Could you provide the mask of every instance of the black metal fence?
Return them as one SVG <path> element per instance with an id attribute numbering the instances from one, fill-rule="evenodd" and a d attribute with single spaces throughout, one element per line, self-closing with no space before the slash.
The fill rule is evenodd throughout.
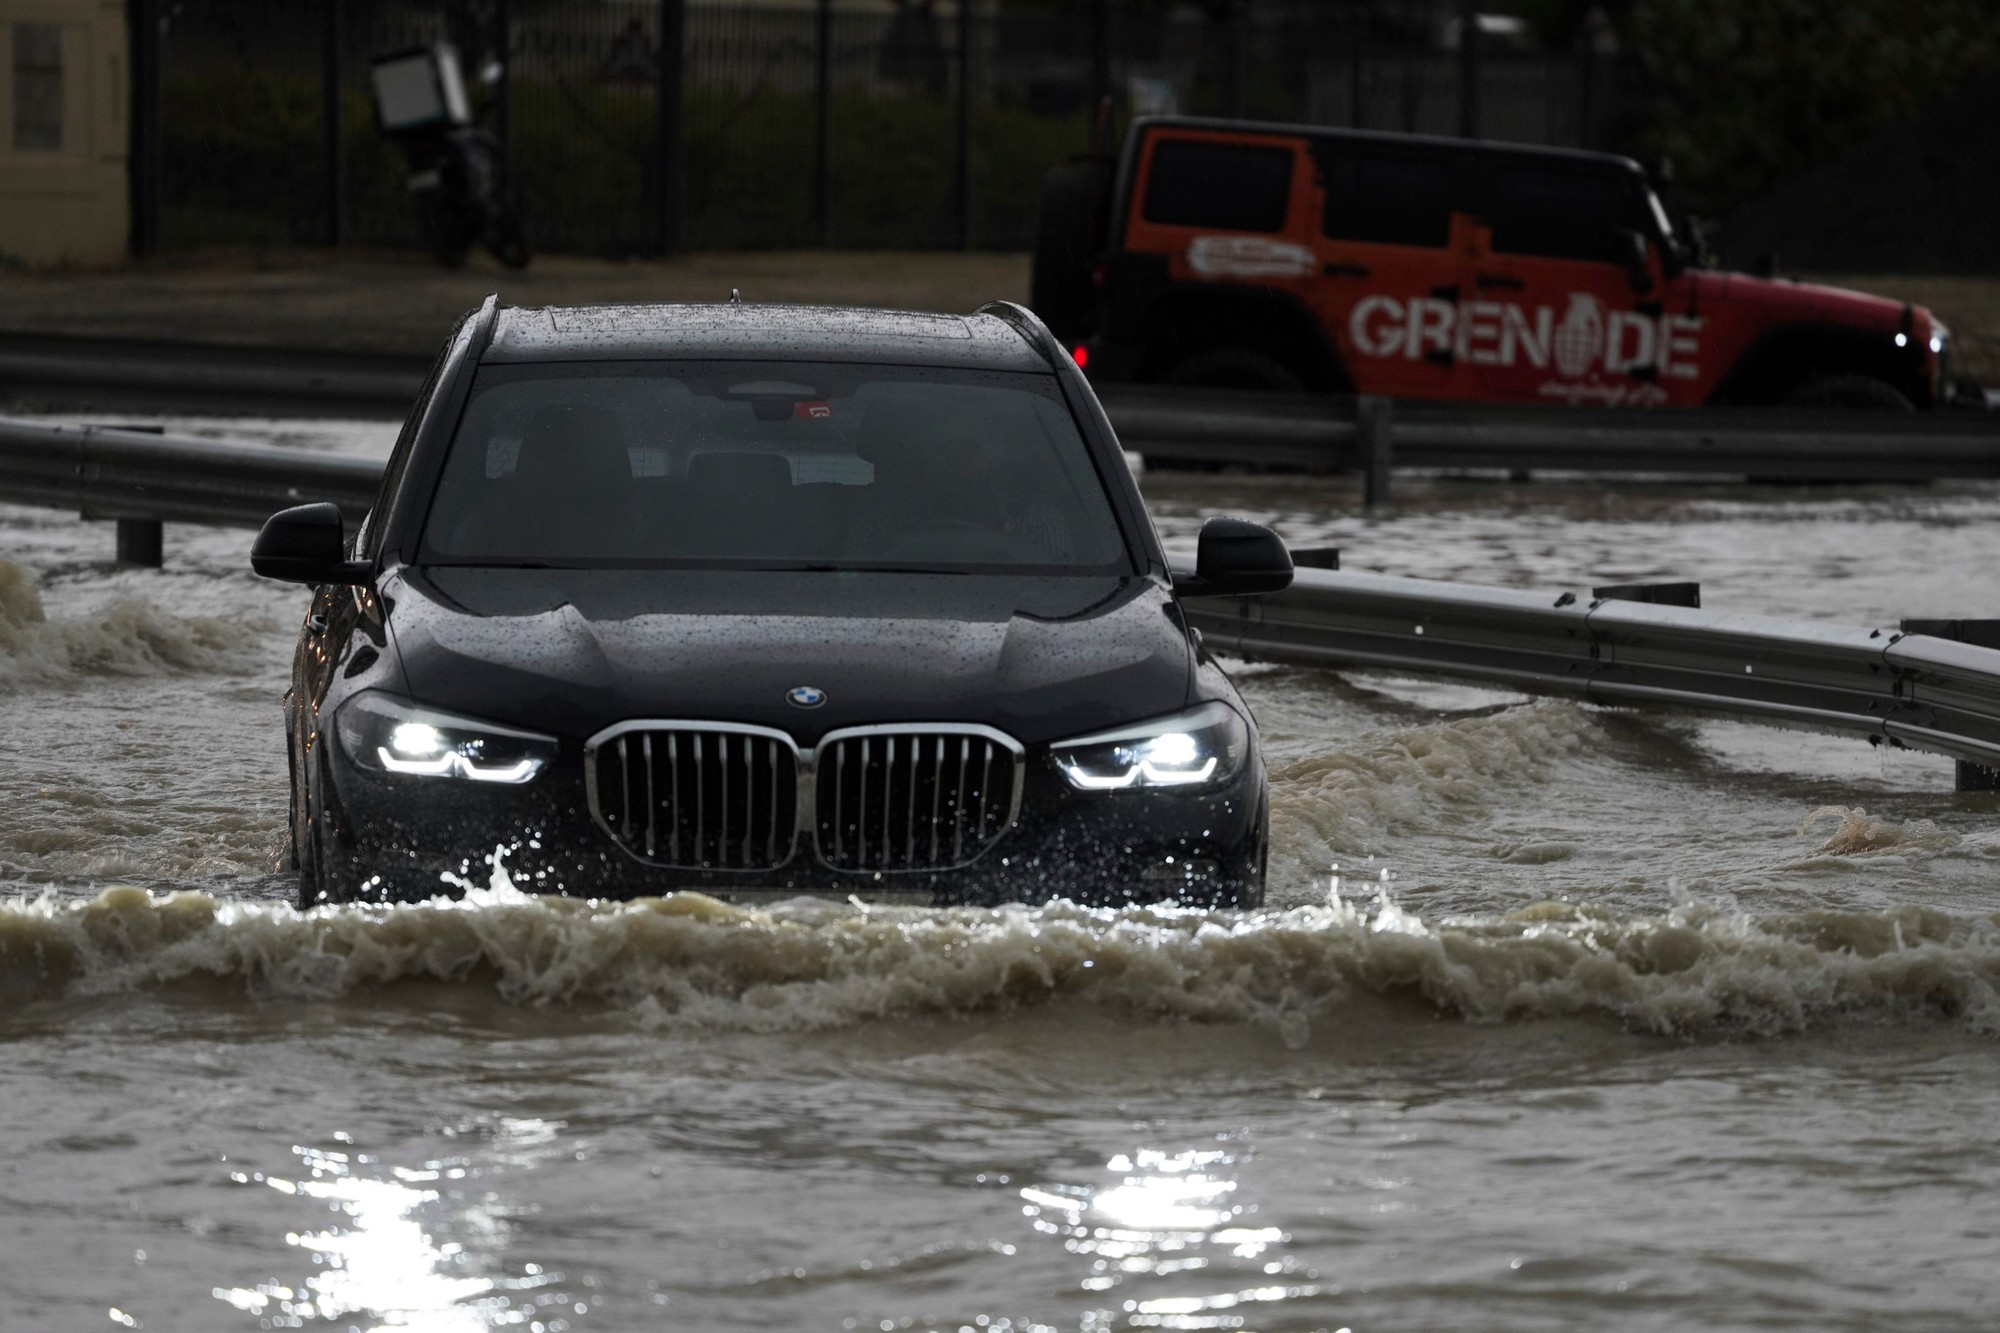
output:
<path id="1" fill-rule="evenodd" d="M 1633 72 L 1624 60 L 1587 51 L 1482 50 L 1475 64 L 1439 44 L 1438 0 L 1356 0 L 1141 10 L 1116 0 L 1016 9 L 1004 0 L 797 0 L 760 6 L 668 0 L 134 0 L 135 113 L 157 102 L 157 132 L 134 137 L 158 162 L 136 169 L 141 247 L 241 243 L 416 243 L 399 155 L 376 131 L 366 85 L 372 56 L 444 38 L 459 47 L 482 121 L 504 140 L 533 245 L 547 251 L 620 256 L 697 249 L 816 246 L 1025 248 L 1041 179 L 1048 167 L 1087 150 L 1099 100 L 1110 95 L 1119 115 L 1178 111 L 1611 147 L 1623 134 Z"/>

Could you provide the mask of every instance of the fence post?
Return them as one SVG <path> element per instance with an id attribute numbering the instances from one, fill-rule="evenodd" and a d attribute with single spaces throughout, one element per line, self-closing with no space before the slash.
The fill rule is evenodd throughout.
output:
<path id="1" fill-rule="evenodd" d="M 815 238 L 822 249 L 831 245 L 831 196 L 830 156 L 832 5 L 832 0 L 817 0 L 815 31 L 815 129 L 813 201 Z"/>
<path id="2" fill-rule="evenodd" d="M 1616 50 L 1617 42 L 1610 21 L 1601 5 L 1594 5 L 1584 16 L 1578 33 L 1581 65 L 1578 145 L 1587 149 L 1597 149 L 1601 140 L 1597 127 L 1603 118 L 1605 86 L 1604 58 Z"/>
<path id="3" fill-rule="evenodd" d="M 1112 21 L 1111 0 L 1094 0 L 1091 9 L 1091 41 L 1093 104 L 1101 106 L 1105 98 L 1113 96 Z"/>
<path id="4" fill-rule="evenodd" d="M 970 250 L 974 247 L 974 211 L 971 152 L 972 93 L 971 89 L 973 14 L 974 0 L 959 0 L 957 8 L 957 54 L 956 187 L 959 239 L 961 249 Z"/>
<path id="5" fill-rule="evenodd" d="M 128 12 L 129 27 L 130 115 L 127 176 L 130 201 L 130 226 L 129 247 L 133 256 L 143 258 L 158 252 L 160 237 L 162 154 L 162 109 L 161 100 L 162 18 L 158 0 L 131 0 Z"/>
<path id="6" fill-rule="evenodd" d="M 1242 30 L 1244 6 L 1240 0 L 1230 0 L 1226 7 L 1223 38 L 1224 46 L 1224 98 L 1225 114 L 1231 117 L 1239 117 L 1243 115 L 1242 60 Z"/>
<path id="7" fill-rule="evenodd" d="M 1355 401 L 1355 442 L 1357 456 L 1364 473 L 1364 507 L 1370 509 L 1386 506 L 1390 502 L 1393 461 L 1393 415 L 1391 399 L 1378 395 L 1359 395 Z"/>
<path id="8" fill-rule="evenodd" d="M 511 21 L 508 0 L 494 0 L 494 56 L 499 66 L 499 80 L 494 90 L 493 123 L 503 169 L 511 166 L 510 101 L 512 61 Z M 509 204 L 518 207 L 519 199 L 509 199 Z"/>
<path id="9" fill-rule="evenodd" d="M 672 254 L 681 246 L 683 226 L 684 192 L 683 166 L 685 122 L 684 109 L 685 0 L 660 0 L 659 13 L 660 34 L 656 92 L 657 110 L 654 174 L 655 180 L 655 249 L 662 254 Z"/>
<path id="10" fill-rule="evenodd" d="M 1366 114 L 1365 69 L 1366 64 L 1369 9 L 1357 7 L 1348 11 L 1348 22 L 1350 26 L 1350 128 L 1365 128 Z"/>
<path id="11" fill-rule="evenodd" d="M 1480 38 L 1478 22 L 1479 6 L 1477 0 L 1463 0 L 1460 10 L 1459 45 L 1459 137 L 1471 139 L 1479 137 L 1480 121 Z"/>
<path id="12" fill-rule="evenodd" d="M 346 234 L 343 148 L 342 97 L 343 0 L 325 0 L 322 61 L 322 105 L 326 203 L 326 239 L 329 246 L 340 246 Z"/>

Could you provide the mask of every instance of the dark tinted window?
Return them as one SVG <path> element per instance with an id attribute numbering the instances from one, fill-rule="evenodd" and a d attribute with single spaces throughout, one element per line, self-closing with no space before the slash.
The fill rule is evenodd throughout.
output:
<path id="1" fill-rule="evenodd" d="M 1112 570 L 1125 566 L 1122 537 L 1101 482 L 1052 376 L 790 362 L 666 362 L 485 366 L 454 439 L 426 521 L 420 561 L 444 564 L 606 566 L 695 564 L 749 567 Z"/>
<path id="2" fill-rule="evenodd" d="M 1502 165 L 1496 172 L 1490 214 L 1495 252 L 1622 263 L 1630 256 L 1629 242 L 1619 240 L 1618 230 L 1639 228 L 1628 183 L 1614 176 L 1552 167 Z"/>
<path id="3" fill-rule="evenodd" d="M 1440 248 L 1448 245 L 1452 204 L 1452 166 L 1444 161 L 1324 152 L 1318 158 L 1327 193 L 1322 229 L 1329 238 Z"/>
<path id="4" fill-rule="evenodd" d="M 1144 216 L 1149 222 L 1237 231 L 1276 232 L 1285 229 L 1294 153 L 1283 147 L 1257 147 L 1179 140 L 1164 140 L 1156 142 L 1144 202 Z"/>
<path id="5" fill-rule="evenodd" d="M 416 435 L 442 373 L 465 323 L 463 318 L 433 364 L 406 418 L 385 468 L 384 480 L 376 504 L 369 512 L 356 536 L 355 551 L 356 558 L 370 558 L 377 554 L 388 509 L 393 505 L 409 463 Z"/>

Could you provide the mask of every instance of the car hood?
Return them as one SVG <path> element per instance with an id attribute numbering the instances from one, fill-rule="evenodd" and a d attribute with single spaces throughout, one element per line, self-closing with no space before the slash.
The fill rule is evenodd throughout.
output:
<path id="1" fill-rule="evenodd" d="M 833 728 L 884 721 L 983 722 L 1031 745 L 1183 707 L 1190 691 L 1194 654 L 1169 596 L 1159 582 L 1139 577 L 1028 578 L 967 575 L 431 568 L 397 573 L 383 587 L 389 625 L 413 697 L 436 707 L 579 739 L 614 722 L 637 718 L 734 721 L 782 728 L 806 746 Z M 822 705 L 801 709 L 786 697 L 800 685 L 825 692 Z"/>
<path id="2" fill-rule="evenodd" d="M 1740 273 L 1705 272 L 1695 275 L 1702 299 L 1754 307 L 1787 318 L 1833 322 L 1888 332 L 1901 328 L 1906 305 L 1888 298 L 1842 288 L 1785 279 L 1766 279 Z M 1918 307 L 1912 313 L 1928 319 L 1928 312 Z"/>

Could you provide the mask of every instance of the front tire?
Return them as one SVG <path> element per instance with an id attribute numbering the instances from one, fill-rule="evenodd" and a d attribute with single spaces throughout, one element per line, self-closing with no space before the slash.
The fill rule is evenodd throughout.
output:
<path id="1" fill-rule="evenodd" d="M 1815 375 L 1790 392 L 1783 401 L 1785 406 L 1810 409 L 1912 413 L 1915 409 L 1909 398 L 1887 382 L 1869 375 L 1857 373 Z"/>
<path id="2" fill-rule="evenodd" d="M 328 848 L 328 815 L 320 784 L 328 781 L 323 771 L 317 771 L 318 758 L 310 754 L 301 758 L 300 764 L 314 766 L 315 771 L 309 771 L 301 793 L 307 814 L 301 828 L 294 838 L 299 870 L 297 904 L 300 910 L 353 900 L 359 880 L 358 869 L 351 858 Z"/>
<path id="3" fill-rule="evenodd" d="M 316 822 L 308 822 L 304 848 L 297 849 L 296 857 L 300 873 L 295 906 L 302 911 L 339 901 L 324 869 L 325 861 L 319 828 Z"/>

